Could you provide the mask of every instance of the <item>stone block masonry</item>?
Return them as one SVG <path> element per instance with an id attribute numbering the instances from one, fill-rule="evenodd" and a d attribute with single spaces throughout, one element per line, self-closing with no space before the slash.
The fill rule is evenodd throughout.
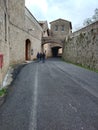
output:
<path id="1" fill-rule="evenodd" d="M 0 88 L 2 87 L 2 83 L 9 67 L 11 65 L 21 63 L 25 61 L 26 60 L 33 60 L 36 56 L 37 52 L 41 50 L 41 43 L 42 31 L 43 31 L 41 27 L 35 18 L 25 6 L 25 0 L 0 0 L 0 53 L 3 54 L 3 66 L 1 70 L 0 68 Z"/>
<path id="2" fill-rule="evenodd" d="M 94 23 L 76 32 L 75 32 L 71 35 L 66 38 L 67 39 L 64 46 L 65 46 L 64 49 L 63 58 L 67 61 L 87 67 L 91 69 L 98 70 L 98 22 Z"/>

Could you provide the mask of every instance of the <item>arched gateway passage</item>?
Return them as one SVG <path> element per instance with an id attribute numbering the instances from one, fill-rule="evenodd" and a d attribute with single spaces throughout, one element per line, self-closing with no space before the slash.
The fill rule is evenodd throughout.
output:
<path id="1" fill-rule="evenodd" d="M 44 37 L 42 40 L 42 50 L 45 50 L 47 53 L 46 52 L 47 56 L 48 57 L 55 57 L 62 56 L 62 55 L 63 41 L 59 39 L 50 37 Z"/>
<path id="2" fill-rule="evenodd" d="M 60 44 L 56 43 L 49 43 L 45 44 L 41 47 L 44 49 L 42 49 L 45 53 L 46 51 L 46 56 L 49 57 L 58 57 L 62 56 L 62 46 Z"/>
<path id="3" fill-rule="evenodd" d="M 30 54 L 31 50 L 31 43 L 29 39 L 27 39 L 25 45 L 25 60 L 31 60 L 31 52 Z"/>
<path id="4" fill-rule="evenodd" d="M 53 47 L 52 50 L 52 55 L 53 57 L 57 57 L 62 55 L 62 48 L 60 47 Z"/>

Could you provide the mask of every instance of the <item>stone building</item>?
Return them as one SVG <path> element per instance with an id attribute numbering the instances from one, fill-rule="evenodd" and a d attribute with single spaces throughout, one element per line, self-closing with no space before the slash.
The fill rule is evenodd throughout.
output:
<path id="1" fill-rule="evenodd" d="M 2 69 L 0 66 L 0 84 L 1 84 L 8 69 L 10 64 L 15 64 L 23 62 L 26 60 L 32 60 L 35 58 L 38 51 L 41 51 L 41 44 L 42 32 L 43 32 L 42 28 L 38 22 L 35 18 L 25 6 L 25 0 L 0 0 L 0 55 L 3 55 L 3 64 Z"/>
<path id="2" fill-rule="evenodd" d="M 39 21 L 39 23 L 43 30 L 42 35 L 42 37 L 48 37 L 49 35 L 49 29 L 47 21 Z"/>
<path id="3" fill-rule="evenodd" d="M 50 34 L 49 35 L 50 31 L 49 30 L 47 21 L 39 21 L 41 28 L 42 26 L 43 31 L 42 36 L 42 41 L 44 38 L 48 38 Z M 42 51 L 46 53 L 46 57 L 52 56 L 51 55 L 51 50 L 49 44 L 48 44 L 43 45 L 42 43 Z"/>
<path id="4" fill-rule="evenodd" d="M 0 62 L 4 62 L 2 64 L 2 66 L 0 66 L 0 85 L 6 72 L 9 66 L 9 44 L 8 29 L 9 25 L 8 18 L 8 9 L 7 11 L 8 7 L 8 3 L 7 2 L 9 1 L 1 0 L 0 1 L 0 55 L 3 55 L 3 59 L 2 60 L 0 56 Z"/>
<path id="5" fill-rule="evenodd" d="M 44 50 L 46 53 L 47 57 L 56 56 L 61 56 L 62 54 L 62 50 L 64 41 L 67 35 L 70 35 L 72 32 L 72 27 L 71 22 L 63 19 L 57 19 L 57 20 L 50 22 L 50 27 L 49 36 L 47 37 L 48 36 L 43 36 L 42 40 L 43 40 L 42 42 Z"/>
<path id="6" fill-rule="evenodd" d="M 52 37 L 56 37 L 57 39 L 57 37 L 62 40 L 65 39 L 66 35 L 70 35 L 72 32 L 72 26 L 71 22 L 63 19 L 57 19 L 57 20 L 50 22 L 51 34 Z"/>

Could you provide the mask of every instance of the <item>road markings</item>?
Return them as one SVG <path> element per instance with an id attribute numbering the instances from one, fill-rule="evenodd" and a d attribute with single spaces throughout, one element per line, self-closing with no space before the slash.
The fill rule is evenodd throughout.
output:
<path id="1" fill-rule="evenodd" d="M 29 130 L 37 130 L 37 100 L 38 96 L 37 98 L 38 92 L 38 66 L 36 63 L 36 68 L 35 77 L 34 90 L 34 97 L 32 96 L 33 97 L 31 98 L 35 98 L 31 100 L 33 101 L 31 114 L 30 123 Z"/>

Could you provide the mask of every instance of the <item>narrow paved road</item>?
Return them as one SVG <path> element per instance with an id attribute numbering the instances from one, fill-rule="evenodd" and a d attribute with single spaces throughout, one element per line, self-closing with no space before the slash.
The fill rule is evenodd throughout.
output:
<path id="1" fill-rule="evenodd" d="M 6 101 L 2 107 L 0 109 L 0 130 L 98 130 L 98 73 L 93 72 L 62 61 L 59 59 L 49 59 L 44 63 L 38 62 L 40 63 L 34 63 L 34 62 L 27 65 L 21 70 L 14 82 L 11 86 Z"/>

